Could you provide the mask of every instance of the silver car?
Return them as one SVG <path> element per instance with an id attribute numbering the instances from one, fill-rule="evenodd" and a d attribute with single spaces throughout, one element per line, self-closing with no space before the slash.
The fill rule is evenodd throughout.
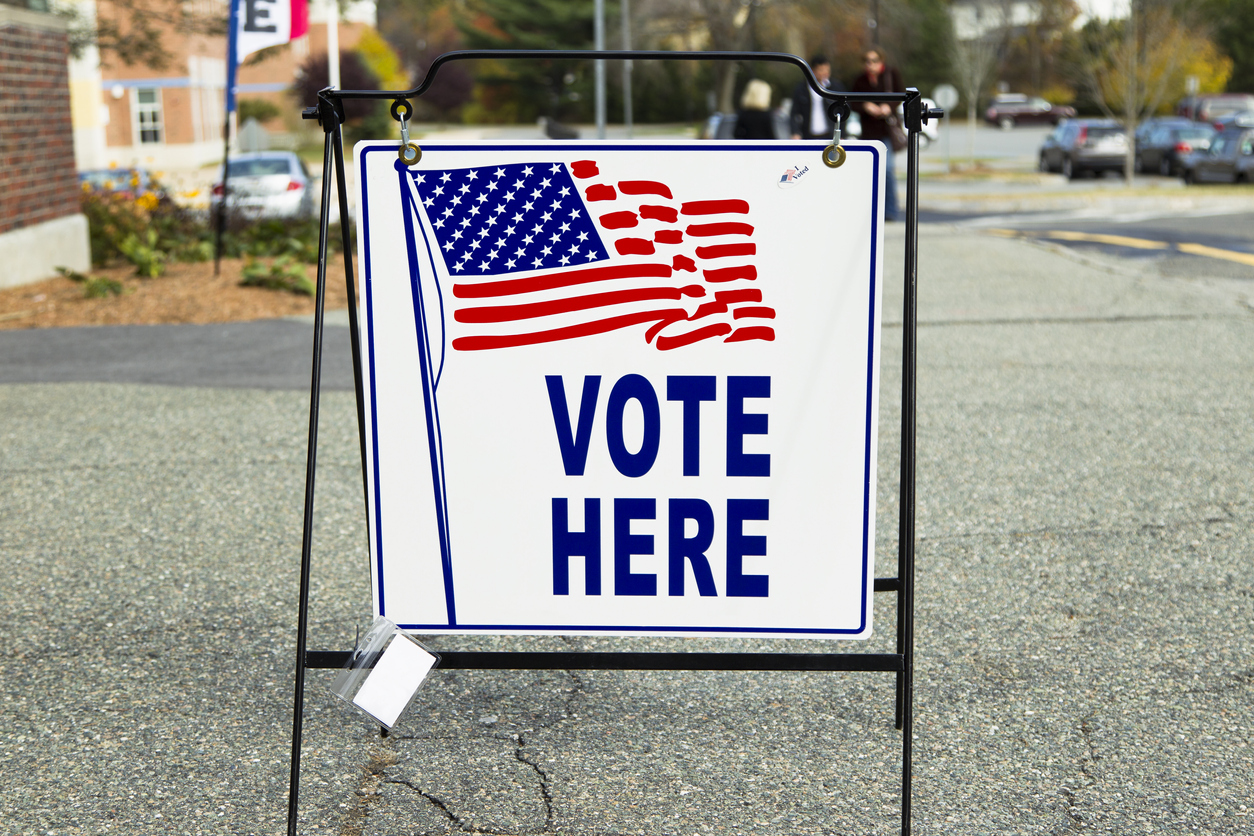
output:
<path id="1" fill-rule="evenodd" d="M 1039 154 L 1039 167 L 1041 171 L 1060 172 L 1070 180 L 1091 174 L 1096 175 L 1106 171 L 1122 171 L 1128 146 L 1124 128 L 1117 121 L 1105 119 L 1069 119 L 1061 122 L 1042 144 Z"/>
<path id="2" fill-rule="evenodd" d="M 229 191 L 227 209 L 249 217 L 285 218 L 305 218 L 313 216 L 315 182 L 304 162 L 292 151 L 269 151 L 240 154 L 229 159 L 230 169 L 226 187 Z M 211 211 L 216 212 L 224 194 L 222 171 L 220 166 L 216 176 L 211 199 Z"/>

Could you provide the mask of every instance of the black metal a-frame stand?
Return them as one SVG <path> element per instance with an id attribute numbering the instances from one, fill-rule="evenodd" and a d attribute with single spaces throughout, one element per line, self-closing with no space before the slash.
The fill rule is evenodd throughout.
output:
<path id="1" fill-rule="evenodd" d="M 317 119 L 325 133 L 305 495 L 299 602 L 287 834 L 296 836 L 306 669 L 345 667 L 353 651 L 311 651 L 307 649 L 308 618 L 321 366 L 322 361 L 331 171 L 334 165 L 342 230 L 363 485 L 366 481 L 366 447 L 361 354 L 349 230 L 342 132 L 344 99 L 392 100 L 393 117 L 413 114 L 407 99 L 425 94 L 444 63 L 472 59 L 679 60 L 763 61 L 792 64 L 802 70 L 810 87 L 829 103 L 828 110 L 838 127 L 833 143 L 823 153 L 828 165 L 845 152 L 839 148 L 839 127 L 850 116 L 850 102 L 902 104 L 908 138 L 906 196 L 899 538 L 897 576 L 874 579 L 874 592 L 896 592 L 898 620 L 895 653 L 546 652 L 441 652 L 440 669 L 519 670 L 640 670 L 845 671 L 892 672 L 896 674 L 895 725 L 902 733 L 901 833 L 906 836 L 911 832 L 914 642 L 916 370 L 919 134 L 926 121 L 943 116 L 943 112 L 926 108 L 917 88 L 901 93 L 838 93 L 822 87 L 808 65 L 795 55 L 779 53 L 556 50 L 473 50 L 444 53 L 433 62 L 421 84 L 409 91 L 320 90 L 318 104 L 303 111 L 304 119 Z"/>

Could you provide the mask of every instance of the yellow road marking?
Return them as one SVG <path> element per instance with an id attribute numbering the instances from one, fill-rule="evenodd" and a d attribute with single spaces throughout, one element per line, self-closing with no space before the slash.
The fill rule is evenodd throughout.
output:
<path id="1" fill-rule="evenodd" d="M 1059 240 L 1097 243 L 1130 248 L 1159 250 L 1168 249 L 1172 246 L 1166 242 L 1115 235 L 1066 231 L 1048 231 L 1042 233 L 1042 237 L 1052 238 Z"/>
<path id="2" fill-rule="evenodd" d="M 1194 243 L 1180 243 L 1173 245 L 1168 242 L 1114 235 L 1057 230 L 1040 232 L 998 228 L 989 228 L 985 232 L 999 237 L 1012 238 L 1044 238 L 1066 241 L 1096 243 L 1131 248 L 1154 250 L 1165 250 L 1174 248 L 1182 253 L 1231 261 L 1254 267 L 1254 253 L 1228 250 Z"/>
<path id="3" fill-rule="evenodd" d="M 1231 261 L 1247 265 L 1254 266 L 1254 254 L 1215 248 L 1199 244 L 1183 243 L 1176 246 L 1181 252 Z"/>

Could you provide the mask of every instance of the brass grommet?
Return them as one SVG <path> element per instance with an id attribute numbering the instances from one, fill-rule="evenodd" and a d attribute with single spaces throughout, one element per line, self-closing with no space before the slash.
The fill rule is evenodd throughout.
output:
<path id="1" fill-rule="evenodd" d="M 412 166 L 419 162 L 422 155 L 422 151 L 416 143 L 410 142 L 406 142 L 401 144 L 398 150 L 398 156 L 401 162 L 407 166 Z"/>
<path id="2" fill-rule="evenodd" d="M 833 144 L 826 147 L 823 152 L 823 161 L 825 165 L 831 168 L 839 168 L 845 161 L 847 156 L 845 150 L 841 146 Z"/>

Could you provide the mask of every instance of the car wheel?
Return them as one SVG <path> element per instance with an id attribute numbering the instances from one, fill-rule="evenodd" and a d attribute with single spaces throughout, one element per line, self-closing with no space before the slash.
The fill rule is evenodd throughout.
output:
<path id="1" fill-rule="evenodd" d="M 1044 153 L 1041 153 L 1039 158 L 1038 169 L 1039 171 L 1048 173 L 1052 170 Z"/>
<path id="2" fill-rule="evenodd" d="M 1196 179 L 1195 174 L 1192 168 L 1187 168 L 1182 171 L 1181 178 L 1185 184 L 1192 185 L 1196 183 Z"/>
<path id="3" fill-rule="evenodd" d="M 1076 169 L 1070 157 L 1064 157 L 1061 166 L 1061 173 L 1069 180 L 1075 180 L 1082 173 Z"/>
<path id="4" fill-rule="evenodd" d="M 1162 176 L 1170 177 L 1174 174 L 1172 162 L 1170 158 L 1164 155 L 1160 160 L 1159 171 Z"/>
<path id="5" fill-rule="evenodd" d="M 998 122 L 999 126 L 1002 130 L 1011 130 L 1015 124 L 1014 118 L 1008 116 L 1004 116 L 999 118 Z"/>
<path id="6" fill-rule="evenodd" d="M 1144 161 L 1140 153 L 1136 153 L 1134 159 L 1134 171 L 1139 174 L 1145 173 Z"/>

